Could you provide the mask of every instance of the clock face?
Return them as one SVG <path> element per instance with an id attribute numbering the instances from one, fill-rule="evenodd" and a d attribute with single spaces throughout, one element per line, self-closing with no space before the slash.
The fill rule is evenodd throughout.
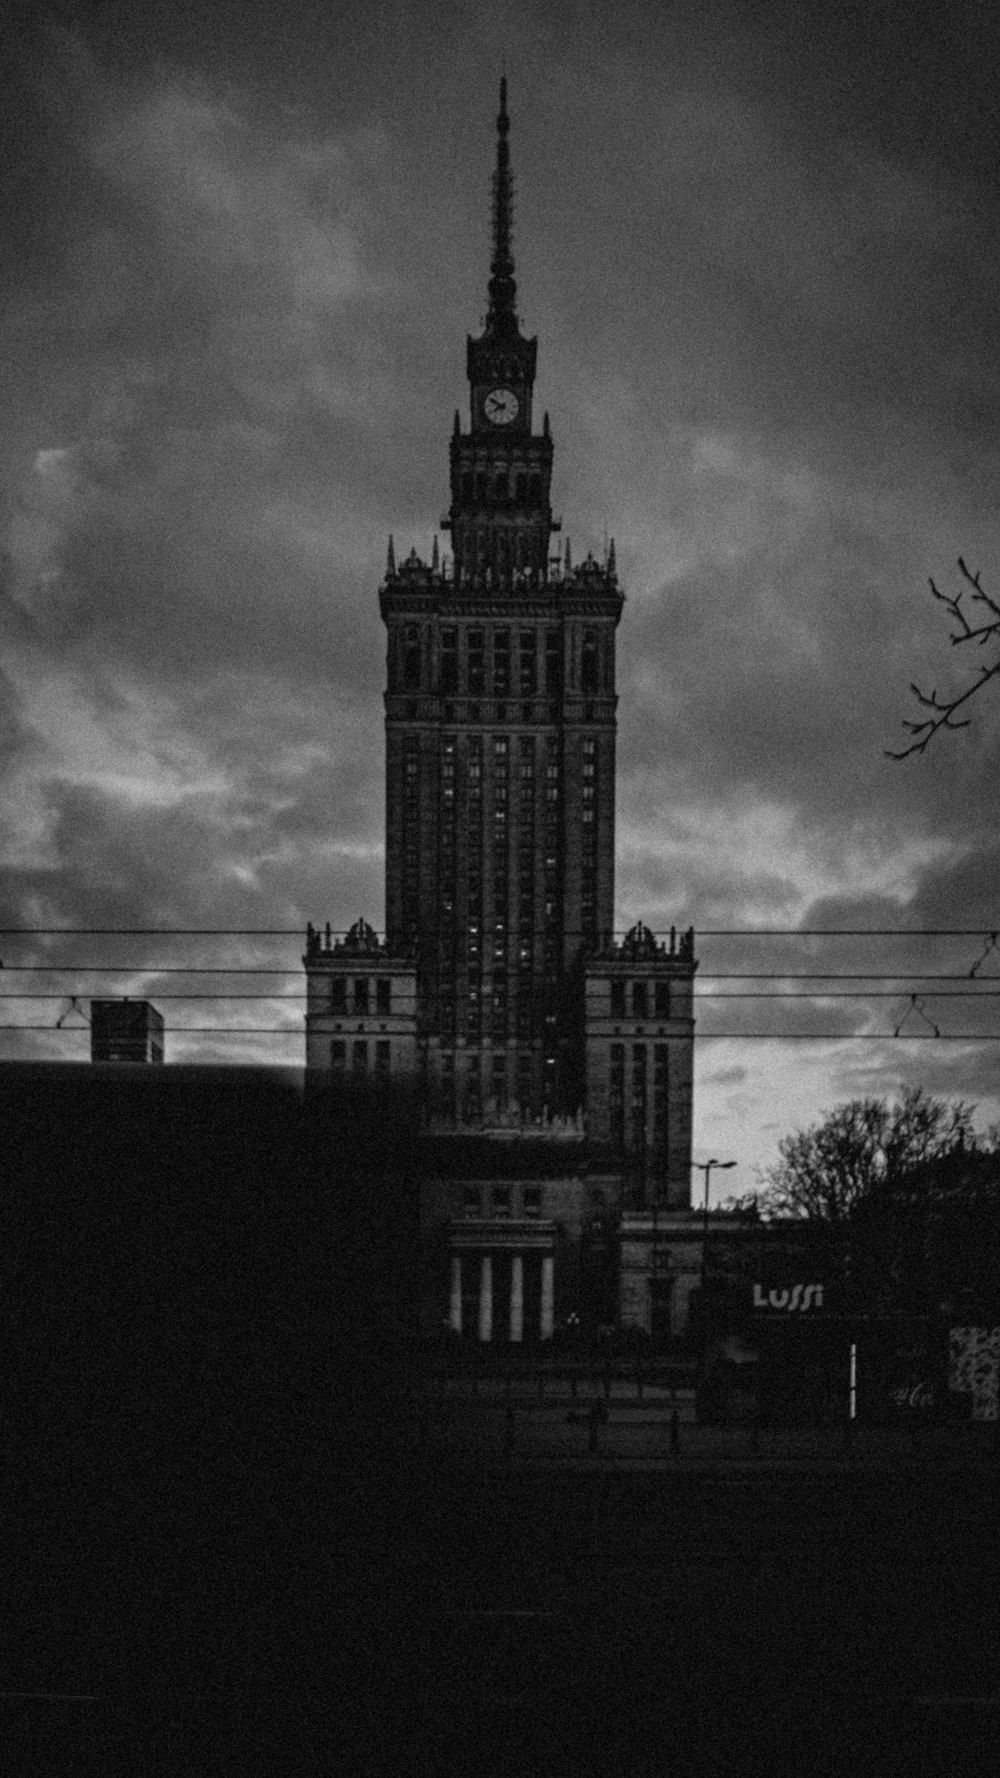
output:
<path id="1" fill-rule="evenodd" d="M 485 397 L 483 408 L 486 418 L 492 423 L 499 426 L 509 425 L 516 419 L 520 406 L 517 396 L 508 388 L 501 387 L 491 390 Z"/>

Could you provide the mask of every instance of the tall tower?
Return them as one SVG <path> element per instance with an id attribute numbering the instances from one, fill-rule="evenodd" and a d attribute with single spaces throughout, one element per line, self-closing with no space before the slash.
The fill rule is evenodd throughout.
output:
<path id="1" fill-rule="evenodd" d="M 536 430 L 533 407 L 538 342 L 522 333 L 517 311 L 506 83 L 501 82 L 492 201 L 492 253 L 484 331 L 467 342 L 468 420 L 456 412 L 450 447 L 449 551 L 397 558 L 391 538 L 378 602 L 387 631 L 386 746 L 386 932 L 383 939 L 361 918 L 343 935 L 308 927 L 306 954 L 306 1075 L 314 1091 L 339 1075 L 378 1090 L 416 1079 L 423 1122 L 418 1144 L 421 1229 L 428 1245 L 422 1325 L 479 1341 L 549 1339 L 562 1322 L 593 1329 L 615 1319 L 666 1339 L 681 1336 L 700 1269 L 690 1206 L 694 954 L 692 930 L 662 941 L 641 923 L 614 940 L 615 642 L 623 605 L 612 542 L 599 561 L 553 549 L 553 444 L 547 413 Z"/>
<path id="2" fill-rule="evenodd" d="M 532 422 L 537 343 L 521 333 L 516 304 L 506 82 L 502 80 L 492 195 L 492 258 L 484 332 L 468 340 L 469 428 L 456 413 L 450 448 L 450 557 L 422 562 L 414 551 L 397 565 L 391 544 L 379 605 L 388 632 L 386 874 L 387 946 L 392 953 L 412 951 L 416 961 L 418 1034 L 432 1107 L 456 1123 L 576 1116 L 585 1096 L 583 957 L 611 942 L 614 896 L 615 632 L 623 606 L 612 545 L 601 563 L 589 556 L 578 568 L 550 553 L 555 524 L 550 499 L 553 447 L 547 413 L 538 432 Z"/>

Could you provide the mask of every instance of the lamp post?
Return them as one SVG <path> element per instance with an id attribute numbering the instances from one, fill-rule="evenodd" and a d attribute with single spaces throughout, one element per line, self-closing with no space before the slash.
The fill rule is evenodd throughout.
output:
<path id="1" fill-rule="evenodd" d="M 703 1209 L 703 1243 L 701 1261 L 700 1287 L 702 1320 L 704 1326 L 706 1268 L 709 1213 L 709 1190 L 710 1174 L 713 1169 L 725 1170 L 733 1168 L 738 1164 L 735 1160 L 720 1160 L 714 1157 L 704 1163 L 692 1163 L 692 1168 L 703 1172 L 705 1177 Z"/>

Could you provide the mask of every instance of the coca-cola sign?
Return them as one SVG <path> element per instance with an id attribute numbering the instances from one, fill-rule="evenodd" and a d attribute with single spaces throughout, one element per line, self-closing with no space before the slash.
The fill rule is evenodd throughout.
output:
<path id="1" fill-rule="evenodd" d="M 767 1287 L 756 1281 L 753 1288 L 753 1306 L 755 1310 L 776 1313 L 800 1314 L 822 1310 L 824 1297 L 824 1284 L 814 1282 L 806 1284 L 799 1283 L 781 1288 Z"/>
<path id="2" fill-rule="evenodd" d="M 904 1412 L 929 1412 L 936 1404 L 936 1396 L 932 1383 L 922 1379 L 915 1381 L 907 1381 L 895 1387 L 892 1391 L 892 1398 L 897 1408 Z"/>

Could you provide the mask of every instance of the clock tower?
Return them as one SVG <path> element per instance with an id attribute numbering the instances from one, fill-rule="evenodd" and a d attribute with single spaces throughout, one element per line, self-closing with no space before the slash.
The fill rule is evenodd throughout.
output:
<path id="1" fill-rule="evenodd" d="M 486 572 L 501 580 L 516 572 L 546 580 L 553 522 L 550 501 L 552 443 L 546 414 L 541 435 L 532 435 L 532 407 L 538 341 L 522 337 L 517 316 L 512 239 L 513 194 L 509 155 L 506 81 L 502 79 L 492 209 L 493 246 L 488 309 L 483 335 L 467 340 L 467 374 L 470 387 L 470 430 L 464 433 L 456 411 L 450 463 L 451 507 L 443 527 L 451 532 L 456 580 L 475 580 Z"/>
<path id="2" fill-rule="evenodd" d="M 385 936 L 360 920 L 341 938 L 310 929 L 307 947 L 307 1066 L 315 1078 L 348 1070 L 357 1080 L 417 1079 L 424 1119 L 421 1219 L 432 1245 L 447 1232 L 448 1265 L 429 1298 L 429 1326 L 446 1314 L 452 1328 L 479 1339 L 550 1337 L 559 1314 L 578 1301 L 583 1321 L 597 1325 L 617 1314 L 612 1221 L 629 1205 L 646 1220 L 628 1247 L 631 1299 L 622 1282 L 622 1314 L 648 1327 L 653 1293 L 635 1253 L 663 1244 L 665 1211 L 690 1214 L 693 934 L 671 934 L 668 946 L 638 924 L 620 944 L 614 939 L 616 634 L 623 607 L 613 543 L 576 563 L 552 547 L 553 444 L 547 413 L 536 431 L 533 412 L 537 341 L 523 335 L 517 314 L 506 81 L 501 82 L 492 191 L 492 249 L 484 330 L 467 340 L 468 424 L 456 411 L 449 454 L 450 506 L 442 522 L 451 550 L 397 557 L 391 538 L 378 603 L 387 634 Z M 688 1256 L 677 1271 L 676 1323 L 694 1274 Z"/>

